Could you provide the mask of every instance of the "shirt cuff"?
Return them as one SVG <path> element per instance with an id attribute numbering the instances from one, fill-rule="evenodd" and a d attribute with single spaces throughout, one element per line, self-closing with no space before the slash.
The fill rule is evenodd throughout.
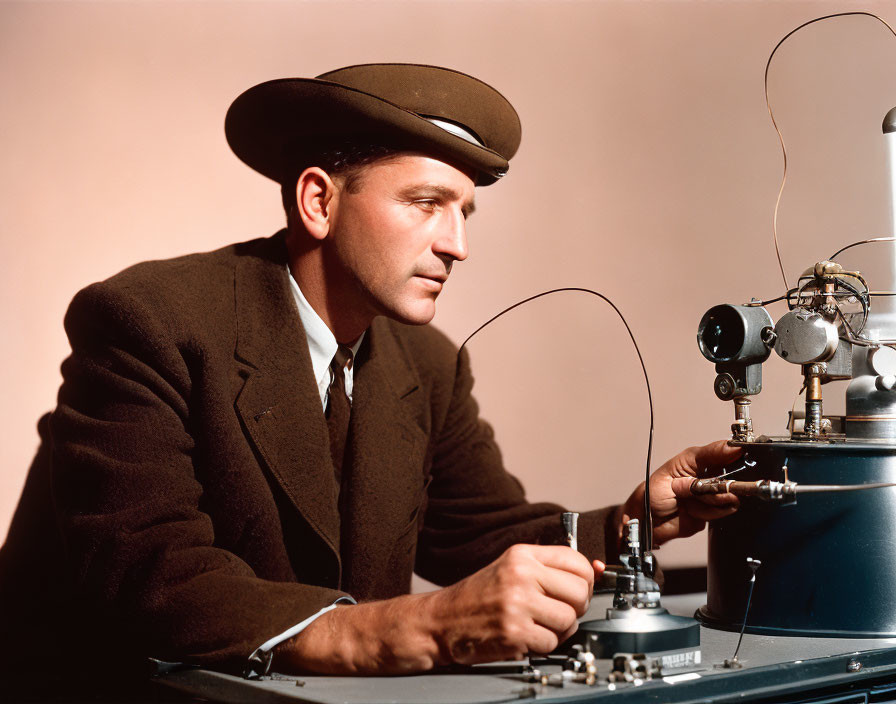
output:
<path id="1" fill-rule="evenodd" d="M 270 670 L 274 648 L 281 643 L 300 633 L 322 615 L 334 609 L 342 603 L 354 604 L 358 603 L 351 596 L 344 596 L 339 598 L 332 604 L 323 608 L 314 614 L 264 643 L 255 650 L 249 657 L 243 676 L 250 679 L 257 678 L 267 675 Z"/>

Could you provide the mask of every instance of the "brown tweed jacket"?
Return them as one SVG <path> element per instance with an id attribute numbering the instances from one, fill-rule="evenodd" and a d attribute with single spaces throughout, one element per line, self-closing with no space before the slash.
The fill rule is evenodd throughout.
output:
<path id="1" fill-rule="evenodd" d="M 64 363 L 57 410 L 41 424 L 44 438 L 0 558 L 1 658 L 8 663 L 32 647 L 45 654 L 48 648 L 90 656 L 155 657 L 239 671 L 254 648 L 348 592 L 358 600 L 383 599 L 408 592 L 412 570 L 442 585 L 479 570 L 515 542 L 561 542 L 560 506 L 527 503 L 518 481 L 504 471 L 490 428 L 479 419 L 467 360 L 434 327 L 408 327 L 380 317 L 373 322 L 357 364 L 347 465 L 350 476 L 340 520 L 327 433 L 304 334 L 289 288 L 283 232 L 276 236 L 173 260 L 140 264 L 78 293 L 65 318 L 73 353 Z M 608 508 L 581 516 L 579 545 L 588 555 L 603 557 Z"/>

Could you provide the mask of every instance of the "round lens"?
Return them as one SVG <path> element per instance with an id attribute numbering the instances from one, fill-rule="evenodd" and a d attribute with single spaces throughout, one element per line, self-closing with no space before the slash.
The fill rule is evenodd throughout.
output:
<path id="1" fill-rule="evenodd" d="M 715 362 L 725 362 L 733 360 L 743 347 L 745 334 L 744 323 L 737 311 L 730 305 L 720 305 L 709 310 L 703 317 L 698 332 L 698 343 L 701 351 L 708 360 Z"/>

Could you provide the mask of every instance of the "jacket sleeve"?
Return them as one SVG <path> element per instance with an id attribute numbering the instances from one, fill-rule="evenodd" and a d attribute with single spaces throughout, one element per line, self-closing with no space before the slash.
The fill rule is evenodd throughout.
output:
<path id="1" fill-rule="evenodd" d="M 478 405 L 472 395 L 473 379 L 466 350 L 462 350 L 458 356 L 449 406 L 437 440 L 432 463 L 432 475 L 417 554 L 416 570 L 421 576 L 438 584 L 449 584 L 487 565 L 514 543 L 563 544 L 565 537 L 561 517 L 564 507 L 549 503 L 528 503 L 520 482 L 504 469 L 502 458 L 491 427 L 479 417 Z M 581 513 L 578 525 L 580 550 L 591 559 L 616 558 L 615 506 Z"/>
<path id="2" fill-rule="evenodd" d="M 212 519 L 203 509 L 203 491 L 194 462 L 197 451 L 192 433 L 191 400 L 198 391 L 193 371 L 203 363 L 202 351 L 174 338 L 169 321 L 142 296 L 132 296 L 126 287 L 97 284 L 78 294 L 65 319 L 73 353 L 63 364 L 63 383 L 51 421 L 54 501 L 77 598 L 98 629 L 105 631 L 109 642 L 131 643 L 144 656 L 241 671 L 249 655 L 261 644 L 345 595 L 339 591 L 296 583 L 260 579 L 245 561 L 217 544 Z"/>

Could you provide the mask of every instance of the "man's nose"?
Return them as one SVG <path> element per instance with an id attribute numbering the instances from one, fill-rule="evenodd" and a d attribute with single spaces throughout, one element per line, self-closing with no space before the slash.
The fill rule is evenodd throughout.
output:
<path id="1" fill-rule="evenodd" d="M 454 261 L 463 261 L 469 256 L 466 232 L 466 221 L 462 213 L 455 213 L 452 217 L 439 237 L 434 244 L 435 253 Z"/>

